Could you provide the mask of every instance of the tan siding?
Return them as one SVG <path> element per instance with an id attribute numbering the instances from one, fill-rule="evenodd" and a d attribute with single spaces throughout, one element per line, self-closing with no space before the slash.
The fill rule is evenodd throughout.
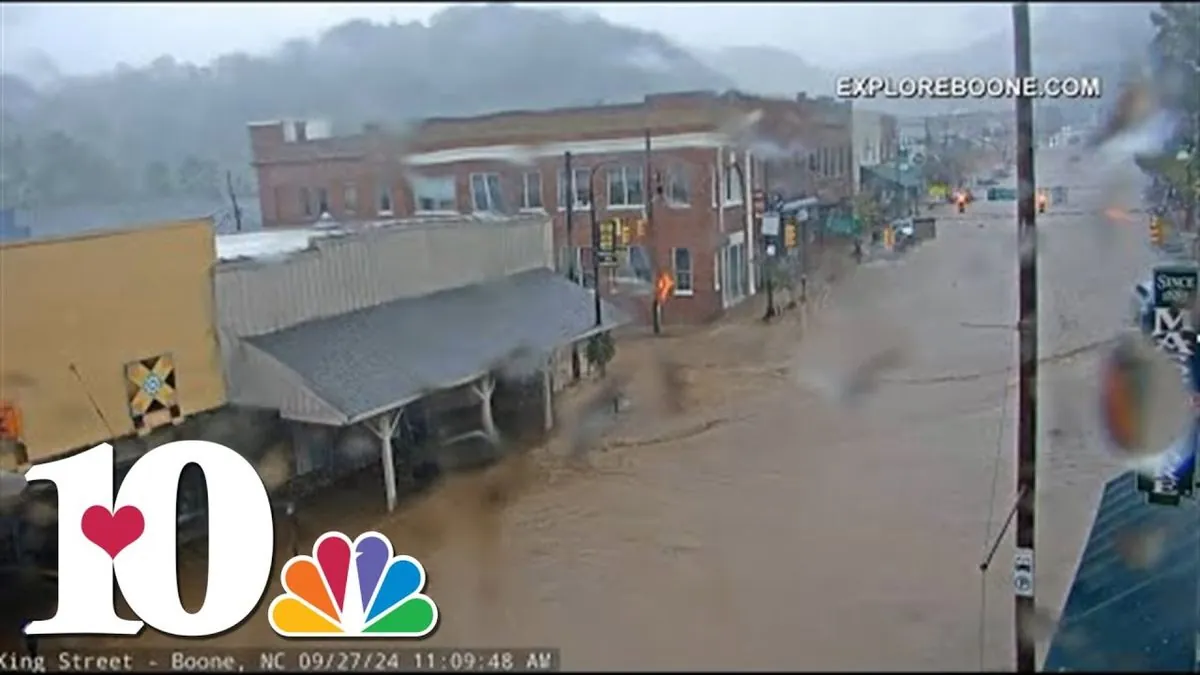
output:
<path id="1" fill-rule="evenodd" d="M 328 317 L 406 297 L 412 297 L 492 279 L 553 264 L 553 248 L 547 243 L 552 236 L 549 217 L 502 221 L 453 221 L 442 224 L 391 227 L 345 237 L 318 241 L 316 249 L 299 253 L 283 261 L 226 263 L 220 266 L 216 278 L 220 326 L 234 336 L 265 334 L 309 320 Z"/>
<path id="2" fill-rule="evenodd" d="M 171 353 L 175 360 L 179 404 L 185 415 L 218 407 L 226 401 L 214 324 L 212 273 L 215 257 L 212 223 L 206 219 L 159 226 L 57 239 L 0 245 L 0 295 L 4 313 L 0 328 L 0 398 L 16 403 L 24 420 L 24 444 L 33 461 L 133 433 L 123 369 L 130 361 Z"/>

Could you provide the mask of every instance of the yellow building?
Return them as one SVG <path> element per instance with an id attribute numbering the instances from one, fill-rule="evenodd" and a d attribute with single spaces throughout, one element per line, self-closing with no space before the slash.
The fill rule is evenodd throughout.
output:
<path id="1" fill-rule="evenodd" d="M 28 461 L 36 461 L 115 438 L 147 432 L 226 403 L 215 325 L 214 290 L 215 239 L 211 223 L 206 218 L 127 230 L 83 234 L 71 237 L 0 244 L 0 417 L 0 434 L 17 435 L 24 448 Z"/>

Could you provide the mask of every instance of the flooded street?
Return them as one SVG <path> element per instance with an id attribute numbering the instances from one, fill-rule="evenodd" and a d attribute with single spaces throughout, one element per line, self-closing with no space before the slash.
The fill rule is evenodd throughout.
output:
<path id="1" fill-rule="evenodd" d="M 868 263 L 834 285 L 821 307 L 805 318 L 792 311 L 771 327 L 755 320 L 762 298 L 742 318 L 687 337 L 636 340 L 619 346 L 619 358 L 641 377 L 649 370 L 635 365 L 658 351 L 687 366 L 685 411 L 663 421 L 650 384 L 631 385 L 632 407 L 607 435 L 607 448 L 572 460 L 556 449 L 515 460 L 483 474 L 460 477 L 392 519 L 325 517 L 304 522 L 307 542 L 332 525 L 352 535 L 375 526 L 424 563 L 442 619 L 430 645 L 561 647 L 565 669 L 979 669 L 1012 668 L 1011 531 L 986 578 L 986 608 L 981 607 L 981 556 L 1012 505 L 1014 440 L 1015 260 L 1014 205 L 976 202 L 963 217 L 939 210 L 938 237 L 896 261 Z M 1104 448 L 1096 417 L 1095 377 L 1101 348 L 1126 322 L 1132 284 L 1149 261 L 1143 215 L 1113 226 L 1098 214 L 1110 205 L 1137 206 L 1137 183 L 1126 181 L 1128 195 L 1106 188 L 1107 176 L 1083 175 L 1062 156 L 1042 154 L 1038 168 L 1042 185 L 1071 185 L 1071 202 L 1040 217 L 1042 368 L 1037 580 L 1039 603 L 1053 616 L 1061 607 L 1103 483 L 1120 468 Z M 852 406 L 824 394 L 847 366 L 890 347 L 902 354 Z M 262 616 L 212 644 L 278 645 Z M 362 497 L 376 515 L 382 490 Z"/>

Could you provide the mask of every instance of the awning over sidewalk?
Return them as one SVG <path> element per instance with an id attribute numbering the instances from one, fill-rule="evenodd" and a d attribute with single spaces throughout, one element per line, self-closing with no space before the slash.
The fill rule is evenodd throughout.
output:
<path id="1" fill-rule="evenodd" d="M 254 368 L 230 374 L 231 378 L 272 377 L 280 381 L 267 384 L 247 383 L 242 389 L 273 393 L 279 402 L 257 401 L 278 409 L 285 418 L 336 425 L 352 424 L 396 408 L 436 390 L 461 385 L 480 377 L 517 351 L 540 354 L 598 332 L 614 328 L 628 321 L 625 315 L 606 301 L 602 306 L 603 326 L 595 326 L 593 293 L 547 269 L 537 269 L 490 282 L 392 302 L 325 319 L 308 322 L 273 333 L 243 339 L 249 350 L 265 354 L 279 369 Z M 291 414 L 288 402 L 307 399 L 303 415 Z"/>
<path id="2" fill-rule="evenodd" d="M 924 178 L 921 169 L 907 163 L 902 164 L 893 162 L 872 166 L 862 167 L 863 172 L 879 180 L 885 181 L 906 189 L 920 189 L 924 183 Z"/>
<path id="3" fill-rule="evenodd" d="M 1198 518 L 1200 510 L 1194 500 L 1184 499 L 1179 507 L 1149 504 L 1136 487 L 1132 471 L 1108 482 L 1043 668 L 1047 672 L 1061 671 L 1191 672 L 1197 657 L 1198 567 Z"/>

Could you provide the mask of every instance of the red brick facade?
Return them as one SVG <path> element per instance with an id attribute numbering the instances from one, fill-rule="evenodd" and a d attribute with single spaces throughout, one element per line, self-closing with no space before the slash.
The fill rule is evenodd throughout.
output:
<path id="1" fill-rule="evenodd" d="M 788 197 L 817 196 L 829 203 L 851 196 L 851 126 L 849 105 L 821 99 L 778 100 L 701 92 L 649 96 L 643 103 L 590 108 L 511 112 L 465 119 L 430 119 L 405 139 L 376 130 L 335 138 L 305 139 L 303 132 L 284 134 L 284 122 L 251 125 L 250 132 L 265 227 L 310 225 L 325 210 L 334 220 L 347 221 L 420 216 L 414 182 L 453 178 L 452 203 L 447 180 L 427 190 L 426 207 L 468 213 L 481 210 L 509 212 L 537 203 L 554 218 L 556 252 L 568 245 L 559 185 L 565 151 L 572 152 L 573 169 L 581 180 L 595 168 L 596 220 L 620 218 L 633 224 L 642 219 L 646 194 L 652 196 L 653 225 L 631 243 L 642 248 L 659 270 L 672 271 L 675 249 L 686 249 L 691 262 L 691 293 L 686 292 L 687 273 L 679 275 L 677 292 L 663 308 L 666 323 L 711 321 L 754 289 L 754 270 L 759 258 L 757 232 L 746 233 L 746 198 L 719 207 L 716 191 L 727 189 L 719 170 L 735 156 L 751 191 L 765 189 Z M 588 250 L 578 254 L 587 268 L 591 242 L 589 209 L 575 207 L 571 245 Z M 649 321 L 649 303 L 643 298 L 621 303 Z M 652 141 L 648 176 L 642 139 L 648 130 Z M 726 173 L 734 183 L 742 182 L 736 169 Z M 610 194 L 609 173 L 614 171 L 614 192 Z M 476 205 L 476 191 L 488 204 Z"/>

